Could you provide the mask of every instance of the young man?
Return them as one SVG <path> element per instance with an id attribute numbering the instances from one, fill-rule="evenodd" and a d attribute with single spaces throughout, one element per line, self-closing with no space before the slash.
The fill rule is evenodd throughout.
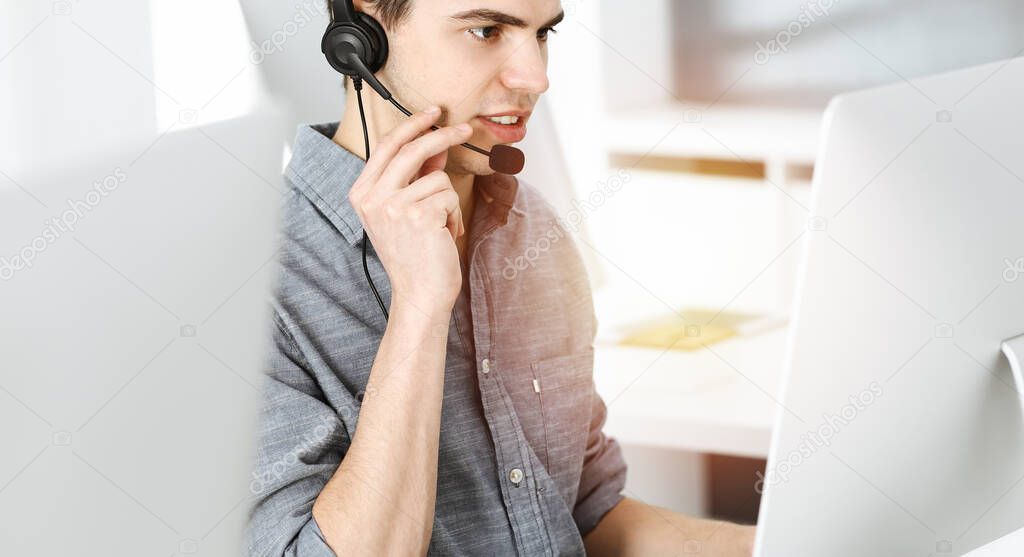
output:
<path id="1" fill-rule="evenodd" d="M 372 154 L 365 163 L 362 130 L 351 80 L 347 81 L 346 110 L 340 124 L 300 128 L 290 164 L 274 334 L 254 488 L 257 498 L 247 530 L 250 554 L 264 556 L 393 555 L 676 555 L 697 549 L 706 555 L 750 555 L 752 528 L 687 518 L 622 496 L 626 467 L 617 442 L 601 433 L 607 409 L 592 384 L 594 322 L 590 290 L 579 255 L 551 207 L 530 186 L 491 171 L 485 157 L 457 146 L 466 140 L 483 148 L 520 141 L 537 98 L 547 89 L 547 38 L 562 14 L 558 0 L 356 0 L 355 8 L 376 18 L 388 32 L 390 55 L 378 78 L 410 108 L 438 105 L 444 110 L 421 110 L 408 119 L 367 89 L 363 92 Z M 364 228 L 370 240 L 368 269 L 390 311 L 386 322 L 365 279 L 360 248 Z M 508 259 L 532 257 L 529 268 L 507 274 Z"/>

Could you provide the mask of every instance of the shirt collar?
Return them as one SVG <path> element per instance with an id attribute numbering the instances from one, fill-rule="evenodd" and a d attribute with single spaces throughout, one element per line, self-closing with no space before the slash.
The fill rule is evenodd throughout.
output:
<path id="1" fill-rule="evenodd" d="M 293 146 L 293 155 L 286 170 L 287 177 L 345 237 L 351 245 L 356 245 L 362 239 L 362 223 L 348 199 L 348 192 L 366 165 L 364 160 L 333 141 L 339 122 L 299 126 Z M 489 175 L 478 175 L 474 181 L 474 189 L 482 203 L 477 203 L 475 211 L 483 210 L 500 225 L 507 225 L 509 213 L 515 205 L 519 181 L 513 176 L 496 173 Z"/>

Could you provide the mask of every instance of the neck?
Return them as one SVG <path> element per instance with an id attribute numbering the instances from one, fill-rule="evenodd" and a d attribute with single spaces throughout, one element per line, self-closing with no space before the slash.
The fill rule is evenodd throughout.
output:
<path id="1" fill-rule="evenodd" d="M 375 152 L 379 139 L 387 134 L 405 118 L 390 102 L 384 100 L 368 87 L 364 86 L 362 93 L 364 110 L 371 155 Z M 332 141 L 365 160 L 365 149 L 362 125 L 360 119 L 358 104 L 351 78 L 346 86 L 345 111 Z M 474 207 L 473 183 L 476 176 L 464 173 L 455 174 L 448 172 L 454 189 L 459 197 L 465 227 L 468 232 Z M 460 254 L 464 255 L 467 233 L 456 241 Z"/>

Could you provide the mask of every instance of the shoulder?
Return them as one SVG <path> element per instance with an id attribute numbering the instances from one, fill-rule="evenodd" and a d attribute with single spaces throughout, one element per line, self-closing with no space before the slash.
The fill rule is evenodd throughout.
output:
<path id="1" fill-rule="evenodd" d="M 279 222 L 279 261 L 288 268 L 299 265 L 308 269 L 312 259 L 318 261 L 328 267 L 335 266 L 329 262 L 348 259 L 353 252 L 345 236 L 331 221 L 331 215 L 326 214 L 323 207 L 312 200 L 291 181 L 287 180 L 288 187 L 280 199 Z"/>
<path id="2" fill-rule="evenodd" d="M 591 342 L 594 333 L 592 292 L 586 267 L 575 237 L 578 227 L 573 225 L 571 212 L 562 213 L 547 199 L 542 189 L 519 179 L 518 187 L 507 227 L 496 232 L 497 241 L 486 256 L 485 265 L 494 285 L 500 286 L 502 300 L 510 300 L 509 307 L 522 309 L 525 303 L 540 316 L 550 309 L 559 315 L 552 320 L 567 319 L 578 327 L 585 342 Z M 523 319 L 520 314 L 511 319 Z"/>
<path id="3" fill-rule="evenodd" d="M 516 196 L 513 206 L 513 210 L 517 210 L 523 216 L 528 216 L 530 221 L 537 220 L 545 220 L 557 219 L 559 215 L 554 207 L 533 184 L 522 179 L 516 178 L 518 185 Z"/>
<path id="4" fill-rule="evenodd" d="M 563 216 L 544 195 L 541 189 L 526 181 L 517 179 L 518 187 L 511 211 L 513 215 L 510 221 L 518 242 L 525 244 L 532 244 L 544 237 L 551 238 L 568 239 L 568 242 L 559 242 L 565 244 L 572 244 Z"/>
<path id="5" fill-rule="evenodd" d="M 318 203 L 289 179 L 288 188 L 280 200 L 278 237 L 278 250 L 276 254 L 276 279 L 274 301 L 277 310 L 296 319 L 316 319 L 321 317 L 324 309 L 347 300 L 357 307 L 348 308 L 356 312 L 362 309 L 357 297 L 362 277 L 360 244 L 353 244 L 336 223 L 338 216 L 322 203 Z"/>
<path id="6" fill-rule="evenodd" d="M 545 272 L 557 275 L 561 280 L 573 283 L 587 283 L 587 273 L 575 236 L 578 231 L 578 223 L 574 221 L 571 212 L 562 215 L 544 195 L 543 189 L 523 180 L 518 180 L 518 188 L 512 210 L 514 216 L 508 221 L 512 225 L 505 240 L 506 258 L 505 275 L 510 274 L 509 268 L 518 269 L 529 266 L 541 273 Z"/>

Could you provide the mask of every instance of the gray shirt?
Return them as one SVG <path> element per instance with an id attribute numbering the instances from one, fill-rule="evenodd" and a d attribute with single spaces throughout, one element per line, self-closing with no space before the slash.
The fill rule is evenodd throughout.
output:
<path id="1" fill-rule="evenodd" d="M 622 497 L 626 468 L 618 442 L 602 433 L 607 408 L 592 385 L 593 343 L 596 326 L 588 280 L 577 249 L 552 208 L 530 186 L 508 175 L 477 176 L 473 188 L 478 201 L 470 224 L 463 285 L 449 324 L 441 420 L 435 515 L 429 550 L 430 555 L 584 555 L 582 538 Z M 333 556 L 311 514 L 313 503 L 344 457 L 358 426 L 360 402 L 386 323 L 364 278 L 360 247 L 362 224 L 347 199 L 348 190 L 364 167 L 364 161 L 331 141 L 337 123 L 299 129 L 286 177 L 289 188 L 285 198 L 277 289 L 272 303 L 274 323 L 252 490 L 256 497 L 247 528 L 248 554 L 262 556 Z M 386 273 L 370 247 L 368 266 L 386 304 L 391 291 Z"/>

